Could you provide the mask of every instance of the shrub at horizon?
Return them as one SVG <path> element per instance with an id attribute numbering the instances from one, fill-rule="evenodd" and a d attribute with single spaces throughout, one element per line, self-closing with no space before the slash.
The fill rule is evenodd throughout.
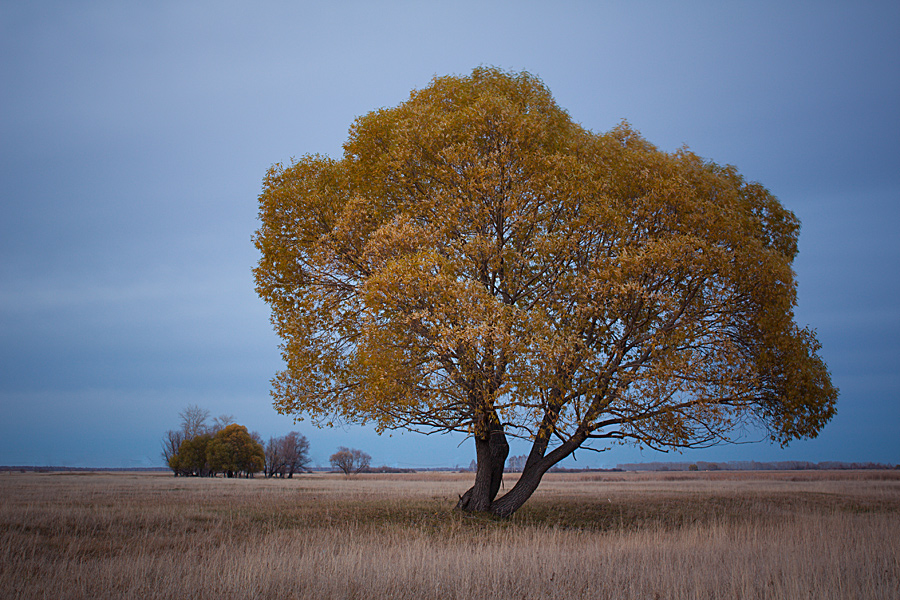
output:
<path id="1" fill-rule="evenodd" d="M 813 330 L 795 324 L 796 283 L 791 265 L 797 253 L 799 220 L 761 185 L 745 181 L 733 166 L 717 166 L 684 148 L 669 154 L 656 148 L 625 122 L 606 134 L 585 130 L 557 105 L 542 81 L 531 75 L 478 67 L 468 76 L 438 77 L 399 106 L 372 111 L 353 122 L 341 159 L 313 155 L 268 170 L 260 198 L 260 225 L 253 240 L 261 254 L 255 273 L 257 293 L 271 306 L 273 325 L 283 341 L 284 369 L 273 380 L 274 405 L 280 413 L 309 417 L 317 424 L 374 422 L 379 431 L 398 428 L 425 432 L 460 431 L 474 438 L 477 460 L 475 482 L 458 503 L 459 509 L 510 516 L 533 494 L 545 472 L 585 444 L 631 443 L 652 448 L 687 448 L 725 441 L 751 423 L 779 443 L 816 436 L 833 415 L 837 396 Z M 532 443 L 520 479 L 504 496 L 498 497 L 511 435 Z"/>

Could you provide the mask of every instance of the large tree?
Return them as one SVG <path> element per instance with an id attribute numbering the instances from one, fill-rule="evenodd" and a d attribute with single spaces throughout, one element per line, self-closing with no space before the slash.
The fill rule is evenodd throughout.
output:
<path id="1" fill-rule="evenodd" d="M 459 508 L 509 516 L 529 498 L 548 469 L 583 446 L 601 449 L 611 442 L 632 442 L 654 448 L 686 448 L 714 444 L 757 425 L 778 443 L 815 436 L 834 413 L 836 394 L 813 332 L 794 323 L 796 291 L 792 262 L 797 252 L 798 219 L 761 185 L 745 181 L 733 167 L 708 162 L 684 148 L 671 154 L 655 148 L 625 122 L 606 134 L 593 133 L 574 123 L 535 76 L 478 67 L 469 76 L 437 78 L 397 107 L 377 110 L 355 120 L 341 160 L 315 155 L 269 169 L 260 198 L 260 226 L 254 241 L 262 254 L 255 272 L 258 294 L 269 303 L 287 367 L 273 379 L 274 404 L 280 413 L 310 416 L 316 423 L 373 422 L 378 428 L 465 432 L 474 439 L 478 465 L 474 485 L 460 499 Z M 497 499 L 510 435 L 527 439 L 532 446 L 519 481 Z"/>

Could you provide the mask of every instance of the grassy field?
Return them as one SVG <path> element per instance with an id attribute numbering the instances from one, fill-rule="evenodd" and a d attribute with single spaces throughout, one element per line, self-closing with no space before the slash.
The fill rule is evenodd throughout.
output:
<path id="1" fill-rule="evenodd" d="M 244 598 L 372 598 L 385 599 L 454 598 L 802 599 L 900 599 L 900 472 L 851 471 L 841 472 L 598 473 L 549 475 L 534 497 L 509 522 L 468 516 L 451 511 L 457 497 L 469 484 L 473 475 L 438 473 L 341 477 L 316 473 L 289 480 L 184 479 L 164 474 L 102 473 L 0 473 L 0 598 Z"/>

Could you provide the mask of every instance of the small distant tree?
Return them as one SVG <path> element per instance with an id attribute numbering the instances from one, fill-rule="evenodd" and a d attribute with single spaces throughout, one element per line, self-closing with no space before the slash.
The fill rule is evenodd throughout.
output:
<path id="1" fill-rule="evenodd" d="M 169 465 L 177 475 L 188 476 L 208 476 L 212 474 L 207 456 L 208 446 L 213 437 L 207 433 L 203 433 L 192 438 L 186 439 L 182 442 L 176 455 L 169 461 Z"/>
<path id="2" fill-rule="evenodd" d="M 332 467 L 342 472 L 348 476 L 361 472 L 369 468 L 371 459 L 370 455 L 360 450 L 347 448 L 342 446 L 329 458 Z"/>
<path id="3" fill-rule="evenodd" d="M 252 438 L 246 427 L 232 423 L 217 433 L 208 444 L 206 454 L 210 469 L 214 472 L 222 472 L 227 477 L 250 476 L 264 469 L 265 463 L 265 454 L 261 445 Z"/>
<path id="4" fill-rule="evenodd" d="M 281 453 L 284 458 L 284 465 L 287 473 L 287 477 L 291 478 L 294 473 L 302 472 L 308 469 L 310 462 L 309 453 L 309 443 L 306 437 L 293 430 L 285 435 L 281 441 Z"/>
<path id="5" fill-rule="evenodd" d="M 295 431 L 293 431 L 281 437 L 271 437 L 265 446 L 265 476 L 270 477 L 277 476 L 291 478 L 294 473 L 302 472 L 308 469 L 310 462 L 308 451 L 309 443 L 306 437 Z"/>
<path id="6" fill-rule="evenodd" d="M 282 474 L 283 464 L 283 460 L 280 453 L 280 438 L 271 436 L 265 446 L 264 451 L 265 460 L 264 471 L 265 477 L 273 477 Z"/>

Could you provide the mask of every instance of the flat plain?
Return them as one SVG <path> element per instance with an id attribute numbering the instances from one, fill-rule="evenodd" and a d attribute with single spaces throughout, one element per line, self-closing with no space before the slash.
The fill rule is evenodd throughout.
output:
<path id="1" fill-rule="evenodd" d="M 549 598 L 672 599 L 895 599 L 900 598 L 900 471 L 803 471 L 791 472 L 549 473 L 533 498 L 508 521 L 472 516 L 453 511 L 456 498 L 472 483 L 472 473 L 424 473 L 361 475 L 351 478 L 330 474 L 309 474 L 285 480 L 176 478 L 165 473 L 0 473 L 0 598 L 282 599 L 393 598 L 523 599 Z"/>

